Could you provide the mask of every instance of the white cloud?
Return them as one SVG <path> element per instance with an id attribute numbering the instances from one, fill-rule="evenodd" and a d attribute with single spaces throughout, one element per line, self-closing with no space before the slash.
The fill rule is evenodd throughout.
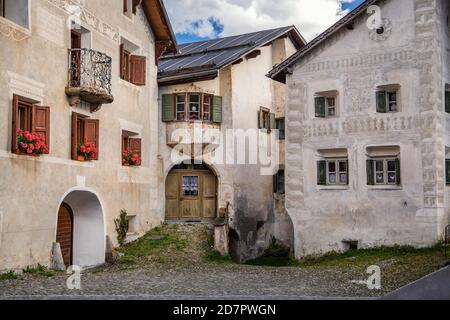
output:
<path id="1" fill-rule="evenodd" d="M 171 22 L 176 33 L 188 33 L 203 37 L 215 37 L 214 28 L 207 22 L 208 18 L 212 17 L 224 24 L 224 29 L 220 36 L 227 36 L 244 33 L 290 25 L 295 25 L 308 41 L 310 40 L 337 21 L 344 13 L 341 9 L 341 2 L 350 2 L 354 0 L 164 0 Z M 200 20 L 204 21 L 199 26 L 192 23 Z"/>

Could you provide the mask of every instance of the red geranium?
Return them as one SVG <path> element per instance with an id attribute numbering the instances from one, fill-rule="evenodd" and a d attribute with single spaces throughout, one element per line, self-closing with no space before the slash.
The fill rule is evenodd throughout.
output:
<path id="1" fill-rule="evenodd" d="M 17 133 L 17 146 L 20 152 L 28 154 L 35 154 L 39 155 L 41 154 L 48 153 L 48 148 L 44 139 L 43 135 L 28 131 L 18 130 Z"/>
<path id="2" fill-rule="evenodd" d="M 134 154 L 128 150 L 124 150 L 122 155 L 123 157 L 122 161 L 123 165 L 138 166 L 142 165 L 141 164 L 141 160 L 138 154 Z"/>
<path id="3" fill-rule="evenodd" d="M 85 143 L 87 144 L 80 144 L 77 149 L 77 154 L 82 157 L 86 160 L 91 160 L 97 157 L 97 150 L 93 144 Z"/>

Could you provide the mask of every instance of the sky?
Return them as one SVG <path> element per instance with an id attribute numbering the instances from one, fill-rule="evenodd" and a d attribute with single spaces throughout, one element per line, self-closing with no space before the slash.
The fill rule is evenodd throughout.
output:
<path id="1" fill-rule="evenodd" d="M 179 44 L 241 34 L 291 25 L 295 25 L 307 41 L 311 40 L 364 1 L 365 0 L 164 0 L 171 23 Z"/>

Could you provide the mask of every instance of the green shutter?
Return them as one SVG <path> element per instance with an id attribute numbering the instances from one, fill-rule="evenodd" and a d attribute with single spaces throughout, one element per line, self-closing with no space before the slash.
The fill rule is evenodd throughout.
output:
<path id="1" fill-rule="evenodd" d="M 346 163 L 347 173 L 346 185 L 349 185 L 349 177 L 350 173 L 349 166 L 349 162 L 347 159 Z"/>
<path id="2" fill-rule="evenodd" d="M 278 191 L 278 173 L 274 175 L 273 176 L 273 193 L 277 193 Z"/>
<path id="3" fill-rule="evenodd" d="M 223 121 L 223 98 L 220 96 L 214 96 L 213 101 L 213 112 L 212 116 L 213 122 L 218 123 L 222 123 Z"/>
<path id="4" fill-rule="evenodd" d="M 326 185 L 326 180 L 327 182 L 326 175 L 326 168 L 327 162 L 323 160 L 317 162 L 317 184 L 320 185 Z"/>
<path id="5" fill-rule="evenodd" d="M 387 113 L 386 96 L 386 92 L 382 91 L 380 91 L 376 93 L 376 97 L 377 111 L 379 113 Z"/>
<path id="6" fill-rule="evenodd" d="M 446 168 L 445 166 L 446 174 L 446 184 L 449 185 L 450 185 L 450 159 L 446 159 Z"/>
<path id="7" fill-rule="evenodd" d="M 170 94 L 164 94 L 162 97 L 162 120 L 163 122 L 167 122 L 174 121 L 175 119 L 174 99 L 174 95 Z"/>
<path id="8" fill-rule="evenodd" d="M 367 160 L 366 164 L 367 176 L 367 185 L 375 185 L 375 179 L 374 164 L 374 160 Z"/>
<path id="9" fill-rule="evenodd" d="M 395 160 L 396 175 L 397 185 L 400 185 L 401 183 L 401 175 L 400 160 L 398 159 Z"/>
<path id="10" fill-rule="evenodd" d="M 325 99 L 325 97 L 316 97 L 315 100 L 315 113 L 316 117 L 323 118 L 327 117 L 326 116 Z"/>
<path id="11" fill-rule="evenodd" d="M 262 111 L 258 111 L 258 129 L 263 129 L 264 125 L 263 113 Z"/>
<path id="12" fill-rule="evenodd" d="M 276 115 L 274 113 L 270 113 L 270 130 L 276 130 Z"/>
<path id="13" fill-rule="evenodd" d="M 445 94 L 445 111 L 446 113 L 450 113 L 450 91 L 446 91 Z"/>

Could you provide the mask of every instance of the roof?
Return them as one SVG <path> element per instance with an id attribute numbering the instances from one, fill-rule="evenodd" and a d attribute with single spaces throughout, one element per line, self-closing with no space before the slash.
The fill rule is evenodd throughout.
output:
<path id="1" fill-rule="evenodd" d="M 159 59 L 158 70 L 158 83 L 163 84 L 180 83 L 184 81 L 203 80 L 215 78 L 219 70 L 239 60 L 244 56 L 269 43 L 283 36 L 289 36 L 298 50 L 305 44 L 305 41 L 294 25 L 286 27 L 233 36 L 229 37 L 179 45 L 177 54 L 165 55 Z"/>
<path id="2" fill-rule="evenodd" d="M 289 68 L 308 53 L 317 47 L 333 35 L 343 28 L 351 25 L 357 17 L 367 12 L 368 7 L 380 0 L 367 0 L 352 11 L 336 23 L 321 34 L 298 51 L 293 55 L 281 63 L 273 68 L 273 69 L 266 75 L 274 80 L 284 83 L 286 82 L 286 73 L 290 72 Z"/>
<path id="3" fill-rule="evenodd" d="M 142 0 L 142 5 L 147 18 L 154 34 L 157 43 L 164 47 L 164 51 L 172 53 L 176 52 L 177 48 L 177 41 L 164 5 L 163 0 Z"/>

